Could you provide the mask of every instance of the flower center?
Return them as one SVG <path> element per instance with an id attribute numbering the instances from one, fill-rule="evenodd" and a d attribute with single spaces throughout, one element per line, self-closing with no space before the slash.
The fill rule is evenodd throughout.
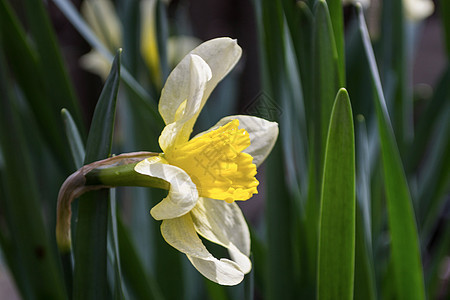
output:
<path id="1" fill-rule="evenodd" d="M 242 151 L 250 145 L 250 138 L 248 132 L 243 129 L 238 129 L 239 124 L 239 120 L 236 119 L 223 126 L 202 135 L 194 138 L 187 142 L 176 146 L 165 153 L 164 158 L 171 164 L 179 167 L 189 174 L 191 178 L 196 185 L 200 196 L 232 202 L 236 200 L 247 200 L 257 193 L 257 187 L 259 183 L 255 177 L 256 173 L 256 167 L 252 161 L 252 156 Z"/>

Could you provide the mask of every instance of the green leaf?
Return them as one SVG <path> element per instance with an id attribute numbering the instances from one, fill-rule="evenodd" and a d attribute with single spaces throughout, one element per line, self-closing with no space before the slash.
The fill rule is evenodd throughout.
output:
<path id="1" fill-rule="evenodd" d="M 285 165 L 282 139 L 287 137 L 280 136 L 273 149 L 271 155 L 267 161 L 267 187 L 266 218 L 267 240 L 267 257 L 265 291 L 268 299 L 291 299 L 296 293 L 296 266 L 293 261 L 293 247 L 291 243 L 294 231 L 292 219 L 294 205 L 285 180 Z M 285 39 L 285 26 L 282 5 L 280 1 L 262 0 L 257 3 L 257 10 L 259 18 L 260 39 L 262 43 L 261 49 L 263 60 L 263 79 L 264 91 L 278 104 L 282 111 L 286 109 L 289 96 L 289 86 L 287 80 L 286 58 L 285 53 L 287 46 Z M 286 121 L 280 118 L 280 122 Z"/>
<path id="2" fill-rule="evenodd" d="M 412 145 L 409 150 L 407 160 L 407 168 L 409 172 L 413 172 L 417 171 L 426 153 L 428 145 L 433 141 L 433 135 L 429 133 L 441 126 L 438 121 L 439 119 L 439 115 L 445 115 L 446 111 L 442 109 L 450 100 L 450 91 L 449 87 L 450 77 L 450 63 L 443 73 L 435 89 L 432 97 L 424 109 L 415 125 L 415 136 Z"/>
<path id="3" fill-rule="evenodd" d="M 404 13 L 403 1 L 387 1 L 382 5 L 381 14 L 381 20 L 379 62 L 381 78 L 380 79 L 385 89 L 385 97 L 387 107 L 391 114 L 392 127 L 395 133 L 400 153 L 404 153 L 409 142 L 413 135 L 413 128 L 412 117 L 413 112 L 412 101 L 412 96 L 408 87 L 409 74 L 408 73 L 412 59 L 410 59 L 410 49 L 408 49 L 408 40 L 410 37 L 406 29 Z M 415 44 L 411 41 L 411 45 Z"/>
<path id="4" fill-rule="evenodd" d="M 293 239 L 293 215 L 291 199 L 284 181 L 284 174 L 282 150 L 281 142 L 279 138 L 274 147 L 269 158 L 266 163 L 266 169 L 267 175 L 266 179 L 269 184 L 267 188 L 266 217 L 267 243 L 267 271 L 266 294 L 269 299 L 291 299 L 295 294 L 295 270 L 293 259 L 293 250 L 291 244 L 291 239 Z"/>
<path id="5" fill-rule="evenodd" d="M 110 263 L 111 263 L 114 275 L 111 279 L 113 278 L 111 286 L 113 287 L 113 295 L 114 299 L 125 299 L 123 291 L 124 291 L 122 275 L 121 264 L 119 250 L 119 244 L 117 214 L 117 210 L 115 189 L 110 190 L 108 225 L 109 226 L 108 235 L 108 245 L 109 251 L 108 251 Z"/>
<path id="6" fill-rule="evenodd" d="M 73 170 L 73 166 L 65 140 L 59 116 L 59 110 L 51 100 L 45 88 L 45 80 L 40 63 L 40 58 L 38 53 L 32 46 L 27 38 L 24 30 L 17 20 L 8 2 L 4 0 L 0 0 L 0 35 L 4 41 L 3 46 L 10 68 L 28 103 L 34 115 L 39 129 L 52 151 L 52 153 L 58 160 L 60 166 L 64 166 L 67 172 Z"/>
<path id="7" fill-rule="evenodd" d="M 343 15 L 342 0 L 326 0 L 329 9 L 332 25 L 338 58 L 338 64 L 339 82 L 341 86 L 345 86 L 345 63 L 344 40 L 344 32 Z"/>
<path id="8" fill-rule="evenodd" d="M 339 80 L 338 63 L 338 56 L 329 13 L 326 1 L 322 0 L 317 2 L 315 9 L 315 16 L 313 34 L 314 93 L 313 97 L 315 99 L 313 111 L 312 127 L 314 134 L 311 140 L 315 143 L 312 151 L 314 151 L 316 172 L 315 171 L 318 193 L 315 195 L 319 197 L 321 184 L 323 165 L 323 161 L 328 127 L 335 96 L 338 90 L 342 85 Z"/>
<path id="9" fill-rule="evenodd" d="M 374 264 L 371 246 L 367 241 L 368 238 L 365 233 L 364 218 L 363 212 L 357 201 L 356 222 L 356 229 L 355 252 L 355 270 L 354 293 L 354 300 L 373 300 L 377 299 L 374 269 Z"/>
<path id="10" fill-rule="evenodd" d="M 353 293 L 355 248 L 355 149 L 353 119 L 350 101 L 346 89 L 341 89 L 337 94 L 330 121 L 326 148 L 322 190 L 319 242 L 318 277 L 317 294 L 318 299 L 353 299 Z"/>
<path id="11" fill-rule="evenodd" d="M 130 235 L 119 217 L 117 220 L 117 230 L 119 241 L 119 250 L 123 276 L 127 285 L 128 291 L 130 292 L 134 299 L 162 299 L 159 289 L 155 281 L 148 276 L 133 244 Z"/>
<path id="12" fill-rule="evenodd" d="M 447 218 L 443 218 L 443 222 L 440 224 L 440 228 L 438 232 L 440 232 L 440 239 L 436 241 L 432 248 L 430 255 L 430 260 L 428 270 L 426 278 L 427 288 L 427 293 L 428 299 L 448 299 L 448 296 L 450 296 L 450 290 L 447 289 L 446 291 L 442 292 L 442 271 L 446 263 L 445 263 L 448 258 L 448 254 L 450 250 L 450 239 L 448 238 L 450 235 L 450 220 L 447 216 Z"/>
<path id="13" fill-rule="evenodd" d="M 108 208 L 109 190 L 101 190 L 87 193 L 80 198 L 79 205 L 78 220 L 75 244 L 74 299 L 103 299 L 107 298 L 108 292 L 106 270 L 106 262 L 107 254 L 106 250 L 107 236 Z M 116 103 L 118 88 L 120 80 L 120 57 L 121 51 L 119 51 L 115 58 L 111 72 L 106 82 L 101 94 L 95 110 L 86 148 L 85 164 L 106 158 L 110 155 L 111 150 L 114 125 Z"/>
<path id="14" fill-rule="evenodd" d="M 365 118 L 361 115 L 356 116 L 356 156 L 357 176 L 356 180 L 357 184 L 356 195 L 357 193 L 356 214 L 355 264 L 354 299 L 369 300 L 373 300 L 377 299 L 377 294 L 375 276 L 372 237 L 372 217 L 371 188 L 370 181 L 372 173 L 368 139 Z"/>
<path id="15" fill-rule="evenodd" d="M 65 127 L 67 139 L 69 143 L 73 159 L 77 168 L 81 168 L 83 166 L 83 162 L 85 157 L 85 148 L 81 137 L 77 127 L 69 111 L 65 108 L 61 110 L 61 115 L 63 119 Z"/>
<path id="16" fill-rule="evenodd" d="M 39 66 L 42 71 L 44 86 L 48 95 L 53 108 L 53 118 L 59 121 L 59 116 L 60 110 L 64 107 L 68 108 L 74 115 L 76 122 L 79 126 L 83 123 L 80 110 L 76 96 L 63 63 L 62 55 L 58 46 L 54 31 L 46 10 L 43 1 L 27 0 L 21 0 L 25 7 L 27 24 L 32 36 L 39 58 Z"/>
<path id="17" fill-rule="evenodd" d="M 383 169 L 387 205 L 391 244 L 391 262 L 393 266 L 394 273 L 395 297 L 398 299 L 425 299 L 425 293 L 421 260 L 416 223 L 410 194 L 389 116 L 374 55 L 367 29 L 361 9 L 359 9 L 359 27 L 371 74 L 376 95 L 375 100 L 378 127 L 380 138 Z"/>
<path id="18" fill-rule="evenodd" d="M 442 210 L 444 209 L 450 187 L 450 156 L 448 155 L 450 152 L 450 120 L 448 116 L 450 115 L 450 94 L 449 92 L 446 103 L 441 108 L 441 113 L 435 117 L 436 121 L 435 128 L 430 134 L 433 138 L 426 162 L 422 165 L 418 186 L 418 191 L 420 215 L 419 224 L 422 227 L 423 241 L 428 242 L 432 239 L 432 231 L 435 230 L 437 219 Z"/>
<path id="19" fill-rule="evenodd" d="M 31 151 L 25 138 L 27 129 L 20 121 L 18 110 L 18 100 L 12 93 L 14 84 L 10 80 L 12 76 L 7 73 L 6 61 L 2 51 L 0 51 L 0 108 L 0 155 L 2 159 L 0 166 L 2 185 L 1 199 L 2 221 L 2 247 L 7 244 L 6 253 L 9 267 L 12 271 L 21 294 L 24 299 L 67 299 L 62 273 L 57 261 L 55 248 L 51 244 L 42 214 L 41 199 L 31 159 Z M 4 49 L 3 40 L 0 38 L 0 49 Z"/>

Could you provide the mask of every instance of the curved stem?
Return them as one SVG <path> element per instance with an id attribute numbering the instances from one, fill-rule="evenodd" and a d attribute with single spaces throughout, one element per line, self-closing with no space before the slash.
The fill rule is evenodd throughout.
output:
<path id="1" fill-rule="evenodd" d="M 58 195 L 57 208 L 56 235 L 57 244 L 60 252 L 65 253 L 70 252 L 71 248 L 71 204 L 74 199 L 89 191 L 120 186 L 139 186 L 169 189 L 169 183 L 161 179 L 140 174 L 134 171 L 134 166 L 139 162 L 149 157 L 158 155 L 158 153 L 148 152 L 133 152 L 119 155 L 92 163 L 84 166 L 68 177 L 61 187 Z"/>

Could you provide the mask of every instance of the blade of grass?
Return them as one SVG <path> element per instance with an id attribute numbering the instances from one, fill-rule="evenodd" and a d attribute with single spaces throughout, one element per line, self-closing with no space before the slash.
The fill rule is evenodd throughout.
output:
<path id="1" fill-rule="evenodd" d="M 39 56 L 26 37 L 25 31 L 17 20 L 10 5 L 4 0 L 0 0 L 0 33 L 4 42 L 4 50 L 11 69 L 34 115 L 40 131 L 48 144 L 53 154 L 58 160 L 60 166 L 64 166 L 65 171 L 73 170 L 73 165 L 71 161 L 65 141 L 63 131 L 60 125 L 59 115 L 57 118 L 54 110 L 53 103 L 49 100 L 45 89 L 43 89 L 44 83 L 44 78 L 39 65 Z"/>
<path id="2" fill-rule="evenodd" d="M 437 85 L 431 100 L 426 106 L 423 113 L 421 114 L 416 126 L 415 135 L 412 146 L 410 148 L 407 159 L 408 172 L 415 172 L 421 163 L 433 135 L 429 134 L 437 126 L 438 115 L 443 115 L 445 111 L 441 109 L 450 101 L 450 91 L 449 87 L 450 79 L 450 65 L 449 63 L 446 70 L 442 75 Z"/>
<path id="3" fill-rule="evenodd" d="M 44 84 L 53 108 L 53 118 L 59 121 L 60 115 L 60 110 L 64 107 L 68 108 L 72 113 L 78 126 L 83 125 L 79 105 L 64 65 L 61 53 L 58 47 L 55 35 L 44 5 L 44 1 L 26 0 L 21 0 L 25 7 L 26 17 L 39 57 L 39 64 L 42 71 Z M 84 128 L 79 129 L 84 130 Z"/>
<path id="4" fill-rule="evenodd" d="M 111 250 L 109 254 L 109 260 L 112 266 L 112 271 L 107 273 L 112 273 L 115 275 L 111 277 L 115 280 L 112 280 L 113 294 L 114 299 L 125 299 L 124 296 L 123 279 L 122 274 L 118 240 L 117 210 L 115 189 L 111 189 L 110 191 L 108 223 L 108 247 Z"/>
<path id="5" fill-rule="evenodd" d="M 376 291 L 375 276 L 374 272 L 372 250 L 367 242 L 367 237 L 365 233 L 364 218 L 362 210 L 359 206 L 359 202 L 357 202 L 356 221 L 356 229 L 355 252 L 355 277 L 353 298 L 357 300 L 373 300 L 378 299 Z"/>
<path id="6" fill-rule="evenodd" d="M 381 20 L 380 43 L 380 71 L 381 75 L 380 79 L 386 88 L 386 92 L 385 96 L 387 107 L 391 114 L 392 127 L 397 138 L 397 142 L 400 153 L 404 152 L 413 135 L 412 112 L 413 114 L 412 98 L 408 88 L 409 83 L 408 66 L 410 53 L 407 47 L 408 37 L 405 24 L 403 1 L 389 1 L 382 4 Z"/>
<path id="7" fill-rule="evenodd" d="M 317 199 L 320 199 L 320 192 L 323 167 L 323 163 L 328 127 L 335 96 L 338 90 L 342 85 L 340 84 L 338 68 L 338 56 L 329 13 L 327 5 L 324 0 L 317 1 L 314 12 L 315 16 L 313 32 L 313 43 L 314 85 L 314 98 L 315 100 L 313 109 L 314 119 L 313 137 L 314 147 L 315 157 L 316 179 Z"/>
<path id="8" fill-rule="evenodd" d="M 373 300 L 377 299 L 373 254 L 372 247 L 371 190 L 370 180 L 371 176 L 370 155 L 365 119 L 362 115 L 358 115 L 356 119 L 356 133 L 357 175 L 357 187 L 356 191 L 357 195 L 356 212 L 355 262 L 355 271 L 354 298 L 364 300 L 366 299 Z"/>
<path id="9" fill-rule="evenodd" d="M 61 115 L 64 122 L 66 134 L 70 147 L 73 160 L 77 169 L 82 168 L 85 155 L 85 150 L 83 142 L 77 127 L 71 116 L 70 112 L 65 108 L 61 110 Z M 71 252 L 69 253 L 61 253 L 60 255 L 63 268 L 64 276 L 69 295 L 72 295 L 73 291 L 73 253 Z M 72 209 L 73 211 L 73 215 L 78 215 L 78 206 L 75 202 Z M 73 224 L 76 222 L 72 222 L 72 232 L 76 232 L 76 226 Z"/>
<path id="10" fill-rule="evenodd" d="M 251 272 L 245 276 L 244 281 L 244 286 L 245 300 L 253 300 L 254 298 L 254 290 L 255 292 L 254 285 L 254 269 L 252 268 Z M 254 265 L 254 262 L 252 254 L 250 258 L 252 262 L 252 265 Z"/>
<path id="11" fill-rule="evenodd" d="M 163 299 L 155 281 L 148 276 L 139 257 L 130 237 L 130 235 L 127 231 L 120 217 L 117 220 L 117 224 L 119 243 L 119 251 L 123 275 L 129 291 L 130 291 L 134 299 Z"/>
<path id="12" fill-rule="evenodd" d="M 332 110 L 326 147 L 322 190 L 319 237 L 318 277 L 317 292 L 317 299 L 353 299 L 355 247 L 355 149 L 353 119 L 350 101 L 346 89 L 341 89 L 338 93 Z"/>
<path id="13" fill-rule="evenodd" d="M 268 299 L 290 299 L 296 294 L 295 273 L 296 266 L 293 260 L 293 248 L 291 244 L 293 237 L 292 211 L 294 206 L 284 179 L 285 162 L 281 139 L 291 137 L 280 136 L 273 149 L 267 163 L 267 189 L 266 218 L 267 240 L 267 269 L 265 286 Z M 262 0 L 257 3 L 257 14 L 259 25 L 262 55 L 263 77 L 263 84 L 268 95 L 278 104 L 282 111 L 287 108 L 286 104 L 289 98 L 288 89 L 288 84 L 286 80 L 286 60 L 285 53 L 286 49 L 284 16 L 281 1 Z"/>
<path id="14" fill-rule="evenodd" d="M 450 138 L 450 120 L 448 116 L 450 115 L 450 102 L 447 101 L 441 109 L 441 114 L 436 117 L 436 124 L 434 129 L 430 135 L 433 136 L 433 145 L 429 151 L 429 157 L 421 169 L 418 186 L 419 207 L 421 213 L 420 224 L 422 228 L 423 243 L 427 243 L 434 238 L 430 232 L 436 224 L 437 218 L 445 204 L 450 187 Z M 446 98 L 450 99 L 450 92 Z"/>
<path id="15" fill-rule="evenodd" d="M 74 299 L 103 299 L 107 298 L 108 292 L 106 269 L 106 261 L 107 255 L 106 251 L 107 235 L 108 207 L 108 196 L 109 192 L 106 189 L 87 193 L 80 198 L 79 204 L 78 221 L 74 249 L 75 259 L 74 282 Z M 120 50 L 115 58 L 111 72 L 106 82 L 101 94 L 95 110 L 86 148 L 85 164 L 98 160 L 106 158 L 110 155 L 112 143 L 117 95 L 120 78 Z"/>
<path id="16" fill-rule="evenodd" d="M 369 249 L 372 249 L 371 210 L 371 190 L 370 182 L 371 174 L 370 155 L 365 118 L 361 115 L 357 115 L 357 148 L 357 188 L 356 192 L 359 206 L 361 210 L 364 229 L 364 234 Z"/>
<path id="17" fill-rule="evenodd" d="M 63 119 L 68 142 L 69 142 L 71 153 L 77 169 L 82 167 L 85 156 L 85 150 L 83 141 L 76 125 L 69 111 L 65 108 L 61 110 L 61 115 Z"/>
<path id="18" fill-rule="evenodd" d="M 343 11 L 342 4 L 342 0 L 326 0 L 329 9 L 331 22 L 334 35 L 334 40 L 335 40 L 338 59 L 338 69 L 340 87 L 345 85 L 345 67 L 344 34 Z"/>
<path id="19" fill-rule="evenodd" d="M 57 263 L 55 250 L 51 245 L 44 222 L 38 189 L 38 184 L 32 169 L 31 154 L 25 139 L 25 124 L 20 124 L 17 108 L 18 99 L 14 97 L 10 88 L 14 86 L 10 79 L 12 77 L 7 73 L 5 57 L 0 50 L 0 102 L 1 106 L 0 113 L 0 146 L 3 159 L 2 172 L 2 188 L 6 189 L 0 194 L 7 196 L 1 200 L 5 224 L 8 229 L 9 247 L 8 264 L 14 275 L 22 296 L 27 299 L 67 299 L 61 270 Z M 4 49 L 2 40 L 0 39 L 0 49 Z"/>
<path id="20" fill-rule="evenodd" d="M 410 194 L 389 116 L 373 51 L 361 7 L 358 12 L 359 27 L 371 74 L 376 95 L 375 100 L 375 104 L 380 138 L 385 187 L 391 243 L 391 261 L 393 265 L 395 282 L 395 296 L 399 299 L 425 299 L 425 293 L 421 260 L 416 223 Z"/>
<path id="21" fill-rule="evenodd" d="M 448 238 L 450 235 L 450 219 L 448 214 L 449 206 L 443 209 L 444 213 L 447 212 L 447 216 L 444 216 L 442 222 L 438 225 L 440 228 L 440 239 L 437 240 L 437 244 L 433 248 L 430 254 L 431 261 L 428 270 L 426 278 L 427 288 L 427 293 L 428 299 L 447 299 L 450 294 L 450 291 L 447 286 L 446 295 L 442 293 L 443 288 L 443 284 L 445 284 L 445 280 L 443 280 L 441 275 L 445 266 L 445 260 L 448 259 L 448 254 L 450 250 L 450 239 Z"/>
<path id="22" fill-rule="evenodd" d="M 277 141 L 266 164 L 267 180 L 270 184 L 267 189 L 266 217 L 267 239 L 267 261 L 266 295 L 270 299 L 291 299 L 295 294 L 295 284 L 294 272 L 295 266 L 293 260 L 293 255 L 291 245 L 293 229 L 292 228 L 292 214 L 291 209 L 292 205 L 284 181 L 283 183 L 284 173 L 282 155 L 281 142 Z"/>

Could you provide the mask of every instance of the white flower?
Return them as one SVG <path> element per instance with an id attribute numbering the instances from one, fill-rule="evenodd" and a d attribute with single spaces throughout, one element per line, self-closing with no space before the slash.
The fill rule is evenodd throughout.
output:
<path id="1" fill-rule="evenodd" d="M 169 244 L 185 254 L 197 270 L 207 278 L 222 285 L 237 285 L 251 269 L 250 255 L 250 237 L 248 228 L 242 213 L 235 200 L 247 200 L 257 193 L 256 167 L 260 165 L 270 152 L 278 135 L 278 124 L 250 116 L 230 116 L 222 119 L 211 129 L 190 139 L 194 124 L 207 99 L 217 84 L 235 66 L 241 55 L 241 49 L 234 40 L 227 38 L 218 38 L 206 42 L 191 51 L 175 68 L 169 76 L 161 94 L 159 109 L 166 125 L 159 138 L 159 143 L 164 153 L 159 156 L 149 158 L 137 164 L 134 171 L 142 174 L 163 179 L 171 184 L 168 196 L 151 209 L 151 215 L 157 220 L 162 220 L 161 231 L 164 238 Z M 228 249 L 230 258 L 217 259 L 206 249 L 198 235 Z"/>

